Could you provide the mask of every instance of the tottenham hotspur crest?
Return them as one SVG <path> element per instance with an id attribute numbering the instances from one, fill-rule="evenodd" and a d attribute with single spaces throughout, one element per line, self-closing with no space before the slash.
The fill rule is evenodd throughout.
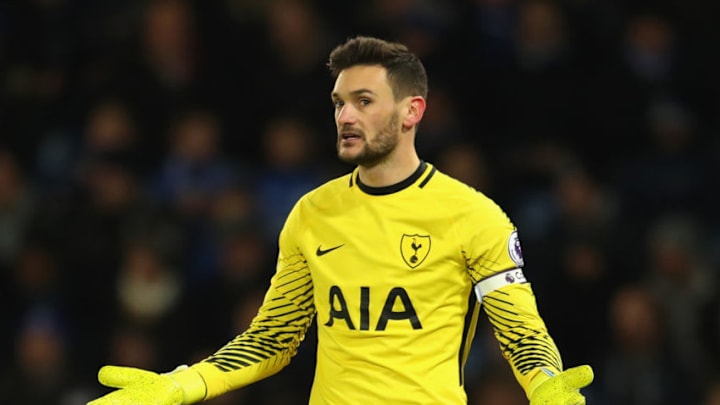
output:
<path id="1" fill-rule="evenodd" d="M 406 264 L 413 269 L 420 265 L 427 257 L 431 246 L 431 239 L 429 235 L 421 235 L 415 234 L 413 235 L 403 234 L 400 245 L 401 255 Z"/>

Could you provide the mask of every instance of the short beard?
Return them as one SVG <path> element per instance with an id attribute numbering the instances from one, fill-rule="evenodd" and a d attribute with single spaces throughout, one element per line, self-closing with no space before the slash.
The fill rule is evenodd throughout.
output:
<path id="1" fill-rule="evenodd" d="M 338 152 L 338 156 L 343 162 L 368 167 L 374 167 L 385 161 L 388 157 L 395 149 L 399 141 L 398 129 L 399 115 L 397 112 L 393 112 L 386 126 L 380 129 L 375 137 L 370 141 L 366 142 L 363 148 L 357 155 L 349 157 L 340 156 L 340 142 L 339 140 L 337 146 Z"/>

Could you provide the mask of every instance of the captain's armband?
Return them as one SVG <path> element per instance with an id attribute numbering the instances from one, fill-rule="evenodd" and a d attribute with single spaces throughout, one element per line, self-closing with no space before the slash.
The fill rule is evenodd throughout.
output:
<path id="1" fill-rule="evenodd" d="M 475 284 L 474 288 L 478 301 L 482 302 L 484 296 L 493 291 L 510 284 L 519 284 L 526 283 L 527 281 L 521 268 L 515 268 L 510 270 L 504 271 L 484 279 Z"/>

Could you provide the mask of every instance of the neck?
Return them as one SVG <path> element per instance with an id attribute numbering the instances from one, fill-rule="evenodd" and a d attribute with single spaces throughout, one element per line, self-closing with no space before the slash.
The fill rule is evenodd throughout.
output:
<path id="1" fill-rule="evenodd" d="M 361 165 L 359 167 L 359 177 L 364 184 L 371 187 L 383 187 L 396 184 L 404 180 L 414 173 L 420 164 L 420 160 L 416 153 L 409 154 L 404 158 L 394 158 L 388 159 L 378 164 L 369 167 Z"/>

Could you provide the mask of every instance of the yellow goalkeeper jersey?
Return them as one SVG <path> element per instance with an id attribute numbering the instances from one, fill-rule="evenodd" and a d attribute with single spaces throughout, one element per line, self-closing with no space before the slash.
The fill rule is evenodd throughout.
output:
<path id="1" fill-rule="evenodd" d="M 433 165 L 423 162 L 413 176 L 394 186 L 373 189 L 361 183 L 357 171 L 330 181 L 305 195 L 296 203 L 280 234 L 277 267 L 263 304 L 249 328 L 208 358 L 194 366 L 207 381 L 207 399 L 274 374 L 290 362 L 313 319 L 317 322 L 318 336 L 316 371 L 309 401 L 310 405 L 371 404 L 466 404 L 463 369 L 473 337 L 480 307 L 474 287 L 477 283 L 500 275 L 503 279 L 481 299 L 502 350 L 523 389 L 542 366 L 556 373 L 562 368 L 560 356 L 537 311 L 532 290 L 521 275 L 523 262 L 515 227 L 498 205 L 481 193 L 435 169 Z"/>

